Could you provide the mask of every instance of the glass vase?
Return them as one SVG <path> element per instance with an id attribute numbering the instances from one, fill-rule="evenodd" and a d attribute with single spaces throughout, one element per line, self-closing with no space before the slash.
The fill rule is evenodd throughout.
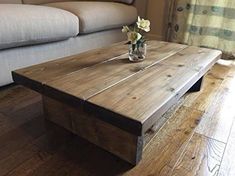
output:
<path id="1" fill-rule="evenodd" d="M 146 56 L 147 49 L 147 45 L 145 44 L 137 46 L 136 44 L 130 44 L 129 47 L 129 60 L 132 62 L 139 62 L 144 60 Z"/>

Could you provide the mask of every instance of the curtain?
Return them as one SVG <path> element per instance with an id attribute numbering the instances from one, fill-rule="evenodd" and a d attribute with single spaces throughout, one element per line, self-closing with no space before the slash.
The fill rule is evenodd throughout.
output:
<path id="1" fill-rule="evenodd" d="M 167 37 L 168 41 L 203 47 L 215 48 L 223 51 L 223 58 L 228 59 L 235 59 L 235 0 L 170 0 L 169 9 L 169 19 Z"/>

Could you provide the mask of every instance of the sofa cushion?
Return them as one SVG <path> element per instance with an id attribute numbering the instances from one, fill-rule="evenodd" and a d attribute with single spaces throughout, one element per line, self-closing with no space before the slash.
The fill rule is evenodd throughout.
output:
<path id="1" fill-rule="evenodd" d="M 134 23 L 137 18 L 137 11 L 135 7 L 134 6 L 126 5 L 121 3 L 107 2 L 59 2 L 55 3 L 52 3 L 46 4 L 47 6 L 54 7 L 66 10 L 78 16 L 80 24 L 80 28 L 79 30 L 82 34 L 95 32 L 105 30 L 122 27 L 124 25 L 128 25 Z"/>
<path id="2" fill-rule="evenodd" d="M 105 1 L 112 2 L 115 0 L 22 0 L 24 4 L 37 4 L 35 5 L 49 3 L 59 2 L 74 1 Z M 4 0 L 6 1 L 8 0 Z"/>
<path id="3" fill-rule="evenodd" d="M 69 1 L 71 0 L 22 0 L 24 4 L 36 4 L 34 5 L 49 3 L 56 2 L 60 2 Z"/>
<path id="4" fill-rule="evenodd" d="M 20 0 L 0 0 L 0 4 L 20 4 L 23 2 Z"/>
<path id="5" fill-rule="evenodd" d="M 72 37 L 76 36 L 79 31 L 79 22 L 77 17 L 71 13 L 63 10 L 49 7 L 31 5 L 5 4 L 1 4 L 0 7 L 0 49 L 2 49 L 20 46 L 50 42 L 62 40 Z"/>

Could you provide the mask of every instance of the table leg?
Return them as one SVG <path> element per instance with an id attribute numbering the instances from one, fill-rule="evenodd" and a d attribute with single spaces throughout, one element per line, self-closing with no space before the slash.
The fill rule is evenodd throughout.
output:
<path id="1" fill-rule="evenodd" d="M 94 117 L 90 114 L 83 111 L 82 108 L 73 108 L 68 105 L 58 101 L 45 96 L 43 96 L 43 102 L 46 119 L 55 123 L 58 125 L 63 127 L 75 134 L 102 148 L 109 152 L 130 163 L 135 165 L 141 160 L 143 149 L 143 137 L 134 135 L 110 124 L 100 120 Z"/>

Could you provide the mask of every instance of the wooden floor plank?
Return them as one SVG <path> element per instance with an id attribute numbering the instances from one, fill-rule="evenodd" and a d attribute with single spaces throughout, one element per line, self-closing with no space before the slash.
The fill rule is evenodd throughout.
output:
<path id="1" fill-rule="evenodd" d="M 14 120 L 12 124 L 10 120 L 9 122 L 9 117 L 8 117 L 5 115 L 1 113 L 0 114 L 0 136 L 5 133 L 9 131 L 14 128 L 15 128 L 14 122 L 15 124 Z"/>
<path id="2" fill-rule="evenodd" d="M 21 149 L 29 143 L 31 143 L 31 142 L 45 133 L 45 129 L 44 124 L 43 126 L 44 121 L 42 117 L 37 117 L 22 125 L 6 133 L 5 133 L 1 136 L 0 137 L 0 161 Z"/>
<path id="3" fill-rule="evenodd" d="M 137 166 L 124 174 L 125 175 L 129 175 L 134 176 L 140 173 L 143 175 L 152 175 L 165 176 L 170 173 L 171 169 L 173 168 L 192 135 L 195 128 L 199 122 L 203 114 L 199 111 L 188 108 L 183 106 L 176 112 L 173 115 L 164 127 L 160 130 L 156 136 L 150 143 L 148 147 L 143 154 L 143 158 Z"/>
<path id="4" fill-rule="evenodd" d="M 216 73 L 214 70 L 208 75 L 213 76 L 214 80 L 223 80 L 220 86 L 216 86 L 216 95 L 213 96 L 213 101 L 209 101 L 211 105 L 206 108 L 206 112 L 201 122 L 198 127 L 197 126 L 196 132 L 225 143 L 227 143 L 227 141 L 233 121 L 235 117 L 235 110 L 233 105 L 235 94 L 235 90 L 234 90 L 227 88 L 228 84 L 228 79 L 230 79 L 231 83 L 234 79 L 235 81 L 234 73 L 235 67 L 230 65 L 225 65 L 220 62 L 216 65 L 220 67 L 213 67 L 216 68 Z M 209 97 L 205 97 L 206 100 Z"/>
<path id="5" fill-rule="evenodd" d="M 223 89 L 229 91 L 229 92 L 233 92 L 235 89 L 235 61 L 221 61 L 220 59 L 220 64 L 227 67 L 229 70 L 229 72 L 226 78 L 223 82 L 222 87 Z"/>
<path id="6" fill-rule="evenodd" d="M 220 90 L 213 101 L 205 114 L 196 130 L 196 132 L 204 135 L 222 142 L 227 143 L 227 142 L 230 132 L 231 127 L 235 117 L 234 100 L 234 96 L 232 96 L 225 90 Z"/>
<path id="7" fill-rule="evenodd" d="M 11 114 L 17 111 L 17 110 L 21 110 L 25 107 L 29 106 L 30 105 L 41 101 L 41 97 L 40 94 L 39 94 L 34 91 L 28 89 L 22 86 L 12 86 L 14 87 L 9 87 L 9 89 L 5 89 L 0 92 L 0 112 L 4 113 L 7 115 Z"/>
<path id="8" fill-rule="evenodd" d="M 235 156 L 235 123 L 234 121 L 231 131 L 226 148 L 220 168 L 218 176 L 234 176 L 235 174 L 235 162 L 234 158 Z"/>
<path id="9" fill-rule="evenodd" d="M 188 107 L 191 107 L 198 110 L 203 111 L 207 111 L 210 105 L 214 100 L 219 88 L 229 72 L 229 71 L 228 67 L 217 64 L 213 66 L 213 67 L 208 73 L 205 78 L 203 82 L 202 90 L 201 91 L 196 93 L 189 93 L 185 99 L 184 105 Z"/>
<path id="10" fill-rule="evenodd" d="M 52 149 L 51 145 L 50 148 L 49 152 L 47 148 L 42 149 L 35 145 L 29 145 L 28 148 L 26 147 L 19 151 L 15 153 L 14 154 L 14 158 L 12 159 L 12 156 L 9 157 L 2 161 L 6 161 L 6 159 L 8 164 L 9 162 L 9 160 L 13 160 L 20 163 L 18 166 L 8 172 L 7 176 L 29 176 L 33 175 L 34 171 L 41 167 L 41 166 L 52 158 L 59 150 L 64 149 L 65 142 L 61 143 L 58 143 L 57 141 L 58 146 L 54 146 L 53 149 Z M 26 155 L 24 152 L 27 150 L 27 151 L 32 150 L 30 149 L 34 147 L 35 147 L 35 152 L 30 153 L 30 154 L 27 158 L 23 158 L 26 160 L 23 162 L 22 163 L 22 158 L 19 158 L 19 152 L 23 153 Z M 45 138 L 45 135 L 41 137 L 41 138 Z M 55 139 L 53 140 L 57 140 L 59 139 Z"/>
<path id="11" fill-rule="evenodd" d="M 137 173 L 141 172 L 141 175 L 148 175 L 153 172 L 156 174 L 162 173 L 162 167 L 164 167 L 164 174 L 168 168 L 170 170 L 174 165 L 187 143 L 191 135 L 193 130 L 198 123 L 199 120 L 202 115 L 201 112 L 193 111 L 191 116 L 185 115 L 192 111 L 187 108 L 180 108 L 169 121 L 165 128 L 160 130 L 159 134 L 155 140 L 151 142 L 150 146 L 148 147 L 146 155 L 139 165 L 132 169 L 128 164 L 108 153 L 78 138 L 69 144 L 63 151 L 58 153 L 50 159 L 38 167 L 32 174 L 37 176 L 50 175 L 79 175 L 83 176 L 90 175 L 100 175 L 104 176 L 115 175 L 131 175 L 136 176 Z M 174 126 L 170 125 L 174 122 Z M 102 162 L 99 162 L 101 158 L 102 158 Z M 109 168 L 108 170 L 105 168 Z"/>
<path id="12" fill-rule="evenodd" d="M 234 150 L 235 152 L 235 118 L 233 122 L 233 123 L 227 143 L 226 149 L 224 154 L 223 159 L 219 172 L 219 176 L 231 176 L 235 175 L 235 164 L 234 159 L 235 155 Z M 235 88 L 235 63 L 234 61 L 227 64 L 231 67 L 230 72 L 227 78 L 222 86 L 224 89 L 228 91 L 228 95 L 231 99 L 231 101 L 230 102 L 232 107 L 227 111 L 224 113 L 232 115 L 234 111 L 234 106 Z"/>
<path id="13" fill-rule="evenodd" d="M 213 176 L 217 175 L 219 170 L 220 164 L 222 160 L 223 153 L 225 149 L 225 144 L 196 133 L 195 132 L 187 147 L 185 151 L 183 152 L 182 157 L 178 163 L 177 163 L 172 172 L 172 176 L 192 176 L 196 175 L 201 176 Z"/>
<path id="14" fill-rule="evenodd" d="M 33 153 L 29 159 L 23 162 L 21 160 L 21 164 L 18 166 L 14 168 L 14 169 L 7 173 L 7 176 L 31 176 L 32 172 L 42 165 L 45 162 L 49 160 L 52 156 L 52 155 L 47 153 L 38 151 L 38 152 Z M 15 161 L 18 158 L 14 158 Z"/>
<path id="15" fill-rule="evenodd" d="M 52 158 L 45 162 L 32 172 L 31 175 L 38 176 L 46 176 L 71 175 L 78 176 L 76 175 L 83 176 L 92 175 L 97 176 L 101 175 L 104 176 L 113 175 L 117 175 L 131 167 L 129 164 L 117 158 L 109 153 L 82 139 L 76 136 L 74 139 L 67 143 L 63 150 L 58 151 Z"/>
<path id="16" fill-rule="evenodd" d="M 38 149 L 30 144 L 26 144 L 25 148 L 18 150 L 7 157 L 3 159 L 0 160 L 0 176 L 4 176 L 5 175 L 16 168 L 17 167 L 23 163 L 28 159 L 32 157 L 34 154 L 39 152 Z"/>
<path id="17" fill-rule="evenodd" d="M 29 105 L 13 111 L 2 113 L 0 113 L 0 136 L 22 125 L 27 122 L 43 115 L 43 113 L 42 102 L 40 101 L 35 103 L 29 104 Z M 7 115 L 4 114 L 7 113 Z"/>
<path id="18" fill-rule="evenodd" d="M 48 126 L 44 128 L 48 128 L 45 132 L 45 133 L 38 137 L 33 139 L 30 141 L 25 145 L 12 152 L 12 154 L 8 156 L 1 160 L 0 161 L 0 165 L 2 166 L 7 165 L 3 168 L 5 168 L 4 172 L 2 170 L 2 173 L 8 173 L 7 175 L 16 176 L 24 176 L 28 175 L 30 176 L 34 170 L 35 170 L 39 167 L 44 163 L 53 157 L 54 154 L 59 152 L 62 149 L 64 149 L 64 146 L 71 142 L 71 137 L 72 135 L 67 131 L 50 123 L 49 121 L 48 123 L 44 122 Z M 40 125 L 44 126 L 44 123 Z M 12 164 L 8 165 L 10 164 L 8 163 L 14 163 Z"/>

